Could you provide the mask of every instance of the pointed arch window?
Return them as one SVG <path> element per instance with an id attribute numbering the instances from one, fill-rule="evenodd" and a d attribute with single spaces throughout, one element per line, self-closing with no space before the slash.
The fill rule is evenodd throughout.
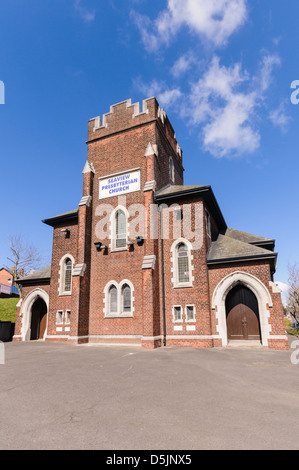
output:
<path id="1" fill-rule="evenodd" d="M 127 232 L 128 226 L 127 219 L 127 215 L 124 209 L 119 208 L 112 213 L 111 219 L 112 233 L 111 231 L 112 243 L 112 251 L 119 251 L 127 249 Z"/>
<path id="2" fill-rule="evenodd" d="M 64 292 L 71 292 L 72 286 L 72 262 L 68 257 L 65 261 L 65 265 L 64 282 Z"/>
<path id="3" fill-rule="evenodd" d="M 174 165 L 172 157 L 170 157 L 169 160 L 169 176 L 171 181 L 174 182 Z"/>
<path id="4" fill-rule="evenodd" d="M 60 269 L 59 290 L 59 294 L 62 295 L 71 295 L 72 291 L 72 278 L 74 261 L 71 255 L 66 255 L 61 259 L 60 264 Z"/>
<path id="5" fill-rule="evenodd" d="M 134 307 L 133 308 L 134 299 L 133 294 L 134 288 L 133 284 L 128 280 L 123 280 L 119 285 L 116 281 L 112 281 L 105 286 L 104 292 L 105 296 L 104 303 L 105 304 L 104 311 L 106 318 L 111 317 L 133 317 Z"/>
<path id="6" fill-rule="evenodd" d="M 127 313 L 131 312 L 131 289 L 129 285 L 125 284 L 122 287 L 122 311 L 123 313 Z"/>
<path id="7" fill-rule="evenodd" d="M 188 249 L 186 245 L 187 244 L 182 243 L 180 243 L 177 248 L 177 253 L 178 275 L 178 282 L 181 283 L 190 282 L 189 263 Z"/>
<path id="8" fill-rule="evenodd" d="M 112 285 L 109 290 L 109 313 L 114 314 L 116 314 L 118 311 L 118 291 L 116 286 Z"/>
<path id="9" fill-rule="evenodd" d="M 127 226 L 126 220 L 126 216 L 123 210 L 119 209 L 116 213 L 116 248 L 122 248 L 126 247 L 127 243 L 127 233 L 126 224 Z"/>
<path id="10" fill-rule="evenodd" d="M 172 269 L 173 275 L 172 281 L 175 288 L 186 287 L 192 287 L 194 279 L 192 275 L 193 266 L 192 265 L 192 261 L 193 257 L 191 253 L 192 249 L 192 244 L 188 240 L 184 239 L 180 239 L 173 243 L 171 250 L 172 254 L 172 261 L 173 265 Z"/>

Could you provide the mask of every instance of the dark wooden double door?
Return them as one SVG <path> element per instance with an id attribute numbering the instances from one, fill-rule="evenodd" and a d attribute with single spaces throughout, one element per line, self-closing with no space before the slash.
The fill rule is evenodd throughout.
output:
<path id="1" fill-rule="evenodd" d="M 227 324 L 228 340 L 261 340 L 258 304 L 257 299 L 251 290 L 242 285 L 238 285 L 231 290 L 227 296 L 226 301 L 226 310 Z"/>

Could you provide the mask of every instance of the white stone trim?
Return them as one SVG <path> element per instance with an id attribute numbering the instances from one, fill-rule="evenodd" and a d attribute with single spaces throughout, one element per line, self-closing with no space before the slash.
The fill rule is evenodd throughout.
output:
<path id="1" fill-rule="evenodd" d="M 148 114 L 147 101 L 152 98 L 149 98 L 142 101 L 142 112 L 140 109 L 140 104 L 141 103 L 137 102 L 133 104 L 132 103 L 131 99 L 125 100 L 121 102 L 114 104 L 110 106 L 110 112 L 104 114 L 103 117 L 102 122 L 100 116 L 98 116 L 94 118 L 89 120 L 90 121 L 95 121 L 93 131 L 94 132 L 100 129 L 109 127 L 108 126 L 107 121 L 107 116 L 114 114 L 114 108 L 120 105 L 125 103 L 127 108 L 134 107 L 132 117 L 133 118 L 137 117 L 143 114 Z"/>
<path id="2" fill-rule="evenodd" d="M 287 340 L 287 335 L 269 335 L 269 338 L 267 339 L 272 340 Z"/>
<path id="3" fill-rule="evenodd" d="M 196 326 L 195 325 L 191 325 L 189 324 L 187 325 L 186 326 L 186 330 L 189 331 L 195 331 L 196 330 Z"/>
<path id="4" fill-rule="evenodd" d="M 144 190 L 143 190 L 144 192 L 151 191 L 155 191 L 156 185 L 156 181 L 154 180 L 150 181 L 149 181 L 145 183 Z"/>
<path id="5" fill-rule="evenodd" d="M 153 155 L 159 156 L 158 155 L 158 148 L 156 144 L 151 144 L 151 142 L 149 142 L 145 153 L 144 156 L 147 157 Z"/>
<path id="6" fill-rule="evenodd" d="M 37 288 L 30 292 L 26 297 L 22 303 L 21 311 L 20 312 L 20 316 L 22 317 L 22 321 L 21 332 L 22 341 L 26 341 L 30 340 L 31 332 L 31 325 L 32 307 L 34 303 L 38 298 L 42 298 L 46 304 L 47 308 L 47 323 L 43 339 L 44 341 L 47 334 L 49 315 L 48 316 L 49 308 L 49 296 L 43 289 Z"/>
<path id="7" fill-rule="evenodd" d="M 269 281 L 269 285 L 272 289 L 272 292 L 275 293 L 281 293 L 282 291 L 282 290 L 275 282 L 271 281 Z"/>
<path id="8" fill-rule="evenodd" d="M 92 199 L 92 196 L 88 195 L 89 196 L 83 196 L 80 201 L 79 206 L 85 206 L 90 207 Z"/>
<path id="9" fill-rule="evenodd" d="M 92 334 L 88 336 L 90 337 L 88 338 L 93 339 L 131 339 L 140 339 L 143 337 L 139 335 L 102 335 Z"/>
<path id="10" fill-rule="evenodd" d="M 183 326 L 181 325 L 174 325 L 173 327 L 174 331 L 182 331 L 183 330 Z"/>
<path id="11" fill-rule="evenodd" d="M 194 340 L 195 339 L 199 340 L 206 339 L 215 339 L 220 337 L 213 335 L 167 335 L 167 338 L 170 339 L 190 339 Z"/>
<path id="12" fill-rule="evenodd" d="M 147 341 L 160 340 L 160 339 L 163 340 L 163 335 L 159 335 L 157 336 L 142 336 L 142 339 L 143 341 Z"/>
<path id="13" fill-rule="evenodd" d="M 88 161 L 89 160 L 87 160 L 83 170 L 82 172 L 83 174 L 88 173 L 90 172 L 95 173 L 95 171 L 93 163 Z"/>
<path id="14" fill-rule="evenodd" d="M 143 259 L 142 269 L 154 269 L 155 265 L 156 257 L 155 255 L 145 255 Z"/>
<path id="15" fill-rule="evenodd" d="M 84 263 L 82 264 L 78 264 L 73 267 L 72 277 L 78 276 L 83 277 L 86 269 L 86 264 Z"/>
<path id="16" fill-rule="evenodd" d="M 222 341 L 222 345 L 225 346 L 228 344 L 225 303 L 226 297 L 230 290 L 239 284 L 242 284 L 253 292 L 257 299 L 258 303 L 261 334 L 261 338 L 263 346 L 268 346 L 268 339 L 271 339 L 271 326 L 268 321 L 270 316 L 269 308 L 273 307 L 272 299 L 270 293 L 264 284 L 257 278 L 251 274 L 240 271 L 235 271 L 224 278 L 220 281 L 214 291 L 212 298 L 212 308 L 215 312 L 216 319 L 218 320 L 217 330 Z"/>
<path id="17" fill-rule="evenodd" d="M 58 339 L 56 338 L 63 339 L 61 338 L 65 339 L 67 339 L 70 337 L 67 335 L 47 335 L 46 339 Z"/>

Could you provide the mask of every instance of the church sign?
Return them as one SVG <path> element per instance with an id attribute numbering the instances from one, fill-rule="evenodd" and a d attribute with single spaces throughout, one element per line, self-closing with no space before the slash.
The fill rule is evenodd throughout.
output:
<path id="1" fill-rule="evenodd" d="M 99 186 L 99 198 L 101 199 L 110 197 L 114 196 L 118 196 L 140 190 L 140 170 L 139 170 L 128 173 L 115 175 L 104 179 L 100 179 Z"/>

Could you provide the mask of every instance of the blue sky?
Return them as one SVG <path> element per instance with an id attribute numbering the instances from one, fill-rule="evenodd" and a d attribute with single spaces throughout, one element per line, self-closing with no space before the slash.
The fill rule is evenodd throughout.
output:
<path id="1" fill-rule="evenodd" d="M 86 142 L 88 120 L 109 111 L 110 105 L 131 98 L 134 103 L 155 95 L 171 121 L 183 152 L 186 184 L 211 184 L 229 227 L 276 239 L 276 248 L 279 253 L 276 280 L 287 282 L 287 263 L 298 261 L 298 139 L 299 107 L 291 103 L 291 82 L 299 79 L 298 56 L 298 0 L 290 0 L 286 3 L 270 0 L 162 0 L 154 2 L 141 0 L 2 0 L 0 6 L 0 80 L 5 84 L 5 104 L 0 105 L 1 204 L 0 265 L 6 264 L 9 235 L 19 234 L 38 248 L 43 257 L 43 266 L 51 263 L 52 229 L 41 223 L 42 219 L 76 208 L 82 195 L 82 172 L 87 156 Z"/>

